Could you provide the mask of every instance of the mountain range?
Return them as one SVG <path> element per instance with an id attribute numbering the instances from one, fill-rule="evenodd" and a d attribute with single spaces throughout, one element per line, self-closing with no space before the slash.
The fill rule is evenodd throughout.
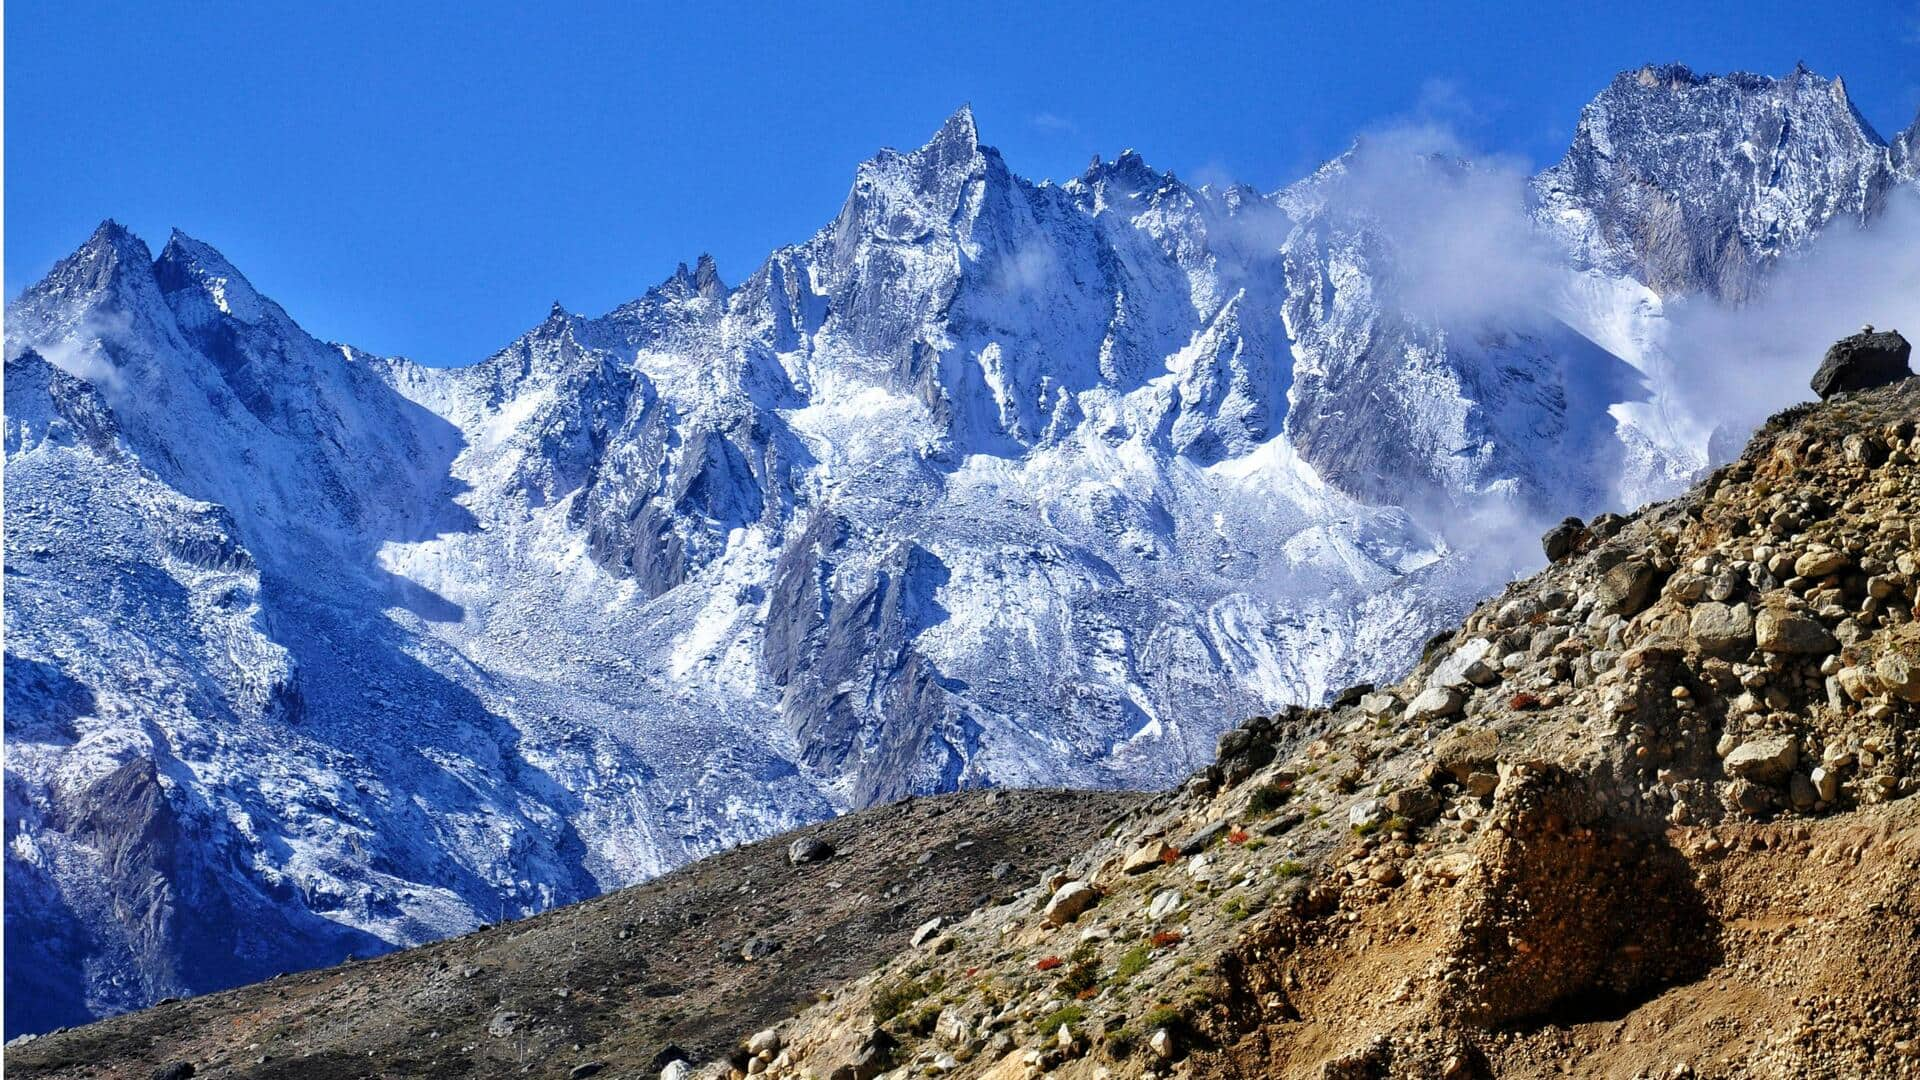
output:
<path id="1" fill-rule="evenodd" d="M 111 220 L 8 306 L 6 325 L 6 1026 L 9 1037 L 430 939 L 592 895 L 754 838 L 906 795 L 984 786 L 1155 787 L 1175 783 L 1212 757 L 1215 737 L 1244 718 L 1406 672 L 1429 636 L 1535 560 L 1540 527 L 1668 494 L 1707 465 L 1728 432 L 1677 394 L 1665 314 L 1677 304 L 1743 305 L 1826 230 L 1870 228 L 1920 181 L 1920 123 L 1888 143 L 1823 76 L 1702 76 L 1667 65 L 1622 73 L 1584 110 L 1566 158 L 1535 176 L 1514 176 L 1404 134 L 1378 133 L 1286 189 L 1192 186 L 1129 151 L 1061 184 L 1019 178 L 960 109 L 919 150 L 876 154 L 828 225 L 729 286 L 708 258 L 599 317 L 561 309 L 483 362 L 441 369 L 314 339 L 211 246 L 176 232 L 159 254 Z"/>

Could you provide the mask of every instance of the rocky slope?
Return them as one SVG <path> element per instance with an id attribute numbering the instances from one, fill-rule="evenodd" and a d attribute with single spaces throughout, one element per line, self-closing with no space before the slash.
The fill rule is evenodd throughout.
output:
<path id="1" fill-rule="evenodd" d="M 524 1064 L 529 1075 L 840 1077 L 977 1076 L 1461 1077 L 1542 1075 L 1855 1077 L 1920 1075 L 1920 906 L 1920 755 L 1920 380 L 1912 379 L 1780 413 L 1732 462 L 1674 501 L 1553 531 L 1554 564 L 1475 608 L 1460 626 L 1431 640 L 1413 674 L 1394 685 L 1350 687 L 1331 705 L 1258 716 L 1222 737 L 1216 762 L 1152 801 L 1079 807 L 1066 795 L 1025 803 L 1060 824 L 1021 823 L 1027 835 L 1079 833 L 1078 846 L 1051 842 L 1029 865 L 1072 854 L 962 914 L 908 930 L 903 917 L 882 940 L 895 954 L 870 973 L 829 986 L 842 958 L 825 945 L 774 954 L 804 971 L 782 981 L 822 991 L 799 1015 L 756 1029 L 769 1010 L 751 994 L 714 1001 L 735 1043 L 662 1053 L 655 1009 L 558 995 L 538 1013 L 549 1034 Z M 764 870 L 734 871 L 727 855 L 637 892 L 415 952 L 107 1022 L 17 1047 L 8 1063 L 29 1073 L 136 1075 L 162 1061 L 196 1061 L 206 1075 L 267 1075 L 296 1063 L 250 1060 L 274 1033 L 321 1064 L 391 1076 L 484 1073 L 512 1031 L 482 1039 L 466 1031 L 499 1018 L 492 1003 L 443 1006 L 434 995 L 478 956 L 510 966 L 567 928 L 597 920 L 596 979 L 630 986 L 648 964 L 609 938 L 626 895 L 673 898 L 758 890 Z M 393 987 L 419 982 L 400 1024 L 333 1018 L 352 1006 L 392 1016 Z M 891 845 L 902 831 L 874 821 L 834 834 Z"/>
<path id="2" fill-rule="evenodd" d="M 953 919 L 996 896 L 1009 895 L 1142 797 L 1123 793 L 1010 791 L 970 793 L 891 804 L 713 856 L 648 883 L 526 920 L 492 926 L 436 945 L 159 1007 L 72 1031 L 12 1043 L 5 1054 L 10 1075 L 148 1078 L 174 1068 L 174 1075 L 318 1078 L 376 1075 L 493 1076 L 521 1072 L 564 1075 L 589 1062 L 661 1062 L 682 1054 L 704 1059 L 721 1055 L 747 1031 L 793 1014 L 824 987 L 862 975 L 904 945 L 928 920 Z"/>
<path id="3" fill-rule="evenodd" d="M 1887 145 L 1852 111 L 1839 84 L 1803 71 L 1778 79 L 1653 69 L 1616 79 L 1590 106 L 1566 161 L 1531 181 L 1371 142 L 1281 192 L 1195 187 L 1127 152 L 1061 184 L 1020 178 L 960 110 L 917 150 L 876 154 L 827 226 L 728 285 L 707 259 L 600 317 L 556 309 L 497 355 L 462 369 L 431 368 L 316 340 L 211 246 L 176 233 L 158 254 L 112 222 L 9 305 L 6 331 L 7 939 L 10 1034 L 451 934 L 627 885 L 722 848 L 901 795 L 990 785 L 1167 786 L 1201 763 L 1233 718 L 1325 699 L 1342 684 L 1403 674 L 1425 638 L 1534 558 L 1531 544 L 1486 542 L 1671 490 L 1706 461 L 1711 423 L 1674 399 L 1663 304 L 1741 297 L 1831 222 L 1875 228 L 1883 202 L 1912 191 L 1912 135 Z M 1463 303 L 1433 287 L 1465 276 L 1422 227 L 1439 219 L 1531 252 L 1527 289 Z"/>
<path id="4" fill-rule="evenodd" d="M 1257 718 L 1223 738 L 1219 763 L 1122 821 L 1111 834 L 1012 903 L 989 908 L 759 1040 L 765 1064 L 734 1061 L 772 1076 L 872 1076 L 893 1068 L 958 1075 L 1407 1076 L 1891 1076 L 1920 1074 L 1919 820 L 1914 732 L 1920 729 L 1920 379 L 1776 416 L 1738 459 L 1680 499 L 1564 532 L 1565 560 L 1476 608 L 1459 630 L 1434 638 L 1414 675 L 1395 686 L 1354 688 L 1335 706 Z"/>

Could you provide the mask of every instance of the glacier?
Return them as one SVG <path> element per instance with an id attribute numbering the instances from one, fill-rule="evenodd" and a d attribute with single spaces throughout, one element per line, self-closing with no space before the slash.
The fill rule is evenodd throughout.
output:
<path id="1" fill-rule="evenodd" d="M 1708 465 L 1717 428 L 1676 395 L 1663 314 L 1674 303 L 1740 304 L 1835 221 L 1870 228 L 1889 198 L 1916 185 L 1915 129 L 1883 141 L 1826 77 L 1705 75 L 1668 65 L 1622 73 L 1585 109 L 1565 160 L 1508 184 L 1475 162 L 1373 138 L 1282 190 L 1189 185 L 1130 150 L 1060 184 L 1018 177 L 961 108 L 921 148 L 864 161 L 836 217 L 730 286 L 707 257 L 598 317 L 561 308 L 485 361 L 441 369 L 314 339 L 211 246 L 176 232 L 159 253 L 112 221 L 8 305 L 6 325 L 6 1019 L 8 1037 L 459 932 L 642 880 L 700 855 L 858 806 L 957 786 L 1164 786 L 1211 758 L 1216 735 L 1241 720 L 1402 672 L 1433 631 L 1536 560 L 1542 524 L 1658 497 Z M 1530 253 L 1524 278 L 1494 303 L 1456 304 L 1431 289 L 1437 273 L 1472 273 L 1475 252 L 1423 241 L 1381 195 L 1381 175 L 1471 212 L 1463 224 Z"/>

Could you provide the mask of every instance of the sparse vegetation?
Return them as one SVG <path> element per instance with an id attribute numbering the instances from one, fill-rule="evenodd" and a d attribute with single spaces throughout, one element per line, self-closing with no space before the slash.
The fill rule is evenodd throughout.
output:
<path id="1" fill-rule="evenodd" d="M 1085 1008 L 1078 1005 L 1068 1005 L 1041 1018 L 1036 1024 L 1036 1029 L 1044 1035 L 1050 1035 L 1058 1030 L 1060 1026 L 1065 1025 L 1072 1029 L 1081 1024 L 1086 1014 Z"/>
<path id="2" fill-rule="evenodd" d="M 872 996 L 869 1009 L 876 1022 L 883 1023 L 893 1020 L 928 993 L 927 987 L 914 980 L 902 978 L 877 989 Z"/>
<path id="3" fill-rule="evenodd" d="M 1059 988 L 1070 997 L 1080 997 L 1095 989 L 1099 980 L 1097 965 L 1091 961 L 1083 961 L 1072 966 L 1059 981 Z"/>
<path id="4" fill-rule="evenodd" d="M 1249 799 L 1248 808 L 1249 813 L 1258 816 L 1266 816 L 1278 811 L 1291 799 L 1294 789 L 1292 783 L 1270 782 L 1261 785 L 1255 789 Z"/>
<path id="5" fill-rule="evenodd" d="M 1122 981 L 1130 979 L 1145 969 L 1151 963 L 1151 949 L 1143 945 L 1132 948 L 1122 956 L 1116 968 L 1115 978 Z"/>

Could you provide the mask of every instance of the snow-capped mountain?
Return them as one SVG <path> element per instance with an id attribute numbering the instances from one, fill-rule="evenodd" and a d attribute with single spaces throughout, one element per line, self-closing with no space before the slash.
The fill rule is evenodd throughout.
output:
<path id="1" fill-rule="evenodd" d="M 1365 144 L 1282 192 L 1191 187 L 1130 151 L 1060 185 L 1020 179 L 959 111 L 918 151 L 876 155 L 828 226 L 729 287 L 707 258 L 598 318 L 561 310 L 482 363 L 440 370 L 314 340 L 211 247 L 176 233 L 159 256 L 112 222 L 8 307 L 6 383 L 7 1022 L 10 1035 L 433 937 L 624 885 L 725 845 L 910 792 L 993 784 L 1152 785 L 1185 776 L 1237 720 L 1403 670 L 1427 635 L 1530 558 L 1538 523 L 1658 492 L 1704 463 L 1708 430 L 1667 395 L 1660 306 L 1672 297 L 1739 300 L 1833 219 L 1870 223 L 1885 192 L 1914 178 L 1912 131 L 1888 146 L 1816 75 L 1700 77 L 1661 67 L 1623 75 L 1588 108 L 1566 161 L 1509 191 L 1472 163 Z M 1429 242 L 1373 195 L 1382 163 L 1419 190 L 1505 215 L 1501 244 L 1527 248 L 1547 286 L 1466 298 L 1432 292 Z"/>

